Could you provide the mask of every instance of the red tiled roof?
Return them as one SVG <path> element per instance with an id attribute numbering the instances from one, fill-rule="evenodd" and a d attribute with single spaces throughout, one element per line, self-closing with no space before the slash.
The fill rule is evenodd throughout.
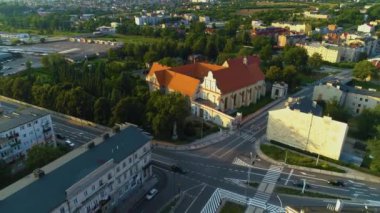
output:
<path id="1" fill-rule="evenodd" d="M 226 62 L 226 66 L 220 66 L 211 64 L 203 63 L 190 64 L 177 67 L 169 67 L 163 66 L 157 63 L 154 63 L 148 75 L 155 75 L 159 84 L 186 95 L 193 96 L 197 90 L 198 86 L 205 76 L 211 71 L 217 83 L 217 85 L 223 94 L 229 93 L 251 85 L 266 78 L 260 68 L 260 59 L 256 56 L 248 56 L 247 58 L 246 64 L 244 64 L 244 58 L 242 57 L 229 60 Z"/>

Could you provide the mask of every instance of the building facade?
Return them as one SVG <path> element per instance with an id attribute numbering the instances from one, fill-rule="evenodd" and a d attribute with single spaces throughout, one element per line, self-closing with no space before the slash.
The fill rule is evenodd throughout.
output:
<path id="1" fill-rule="evenodd" d="M 297 99 L 298 104 L 303 106 L 298 107 L 294 107 L 291 105 L 284 109 L 269 111 L 267 127 L 267 139 L 275 141 L 298 149 L 325 156 L 335 160 L 339 160 L 343 144 L 347 134 L 348 124 L 332 120 L 331 117 L 321 116 L 321 110 L 316 109 L 320 107 L 314 102 L 305 103 L 302 99 L 299 103 Z M 308 106 L 304 107 L 306 103 Z"/>
<path id="2" fill-rule="evenodd" d="M 256 103 L 266 93 L 265 81 L 265 77 L 260 68 L 260 59 L 256 56 L 250 56 L 248 57 L 232 59 L 227 61 L 221 66 L 204 63 L 200 63 L 190 64 L 178 67 L 167 67 L 154 63 L 146 79 L 151 91 L 158 90 L 165 92 L 178 92 L 189 97 L 191 101 L 191 105 L 193 114 L 215 123 L 221 126 L 226 127 L 231 126 L 234 119 L 228 114 L 243 106 L 247 106 L 252 103 Z"/>
<path id="3" fill-rule="evenodd" d="M 321 19 L 329 19 L 329 15 L 325 14 L 321 14 L 317 12 L 315 12 L 305 11 L 304 13 L 304 17 L 308 18 Z"/>
<path id="4" fill-rule="evenodd" d="M 54 132 L 51 118 L 50 114 L 37 110 L 28 108 L 24 110 L 15 112 L 7 113 L 3 111 L 2 115 L 0 118 L 0 159 L 1 159 L 8 163 L 16 160 L 22 157 L 27 157 L 28 152 L 31 147 L 37 144 L 50 144 L 55 146 L 55 136 Z"/>
<path id="5" fill-rule="evenodd" d="M 46 174 L 39 180 L 34 181 L 22 189 L 7 196 L 0 203 L 0 208 L 6 212 L 27 212 L 31 209 L 36 212 L 43 212 L 66 213 L 76 212 L 80 213 L 99 212 L 110 212 L 115 205 L 135 192 L 137 188 L 141 187 L 152 175 L 151 165 L 150 167 L 151 151 L 150 138 L 140 129 L 131 125 L 122 130 L 99 144 L 70 159 L 54 170 Z M 29 196 L 29 198 L 20 205 L 20 197 Z"/>
<path id="6" fill-rule="evenodd" d="M 374 32 L 375 28 L 375 27 L 366 23 L 363 24 L 358 26 L 357 29 L 358 32 L 369 33 L 369 34 Z"/>
<path id="7" fill-rule="evenodd" d="M 337 45 L 322 45 L 324 44 L 313 42 L 315 43 L 303 44 L 297 44 L 297 46 L 303 47 L 307 52 L 310 57 L 315 53 L 317 53 L 321 55 L 322 56 L 322 60 L 327 61 L 333 63 L 337 63 L 341 61 L 342 53 L 342 52 L 338 47 Z"/>
<path id="8" fill-rule="evenodd" d="M 354 88 L 336 83 L 327 83 L 327 84 L 315 86 L 313 93 L 313 100 L 321 101 L 325 101 L 327 102 L 335 100 L 343 107 L 349 110 L 352 115 L 357 115 L 363 112 L 364 109 L 372 109 L 380 104 L 380 93 L 373 89 L 363 89 L 359 87 Z"/>
<path id="9" fill-rule="evenodd" d="M 311 33 L 312 29 L 311 25 L 310 24 L 302 23 L 304 24 L 297 23 L 279 22 L 273 22 L 271 25 L 271 26 L 276 27 L 285 28 L 289 30 L 290 31 L 296 32 L 298 33 L 307 34 Z"/>

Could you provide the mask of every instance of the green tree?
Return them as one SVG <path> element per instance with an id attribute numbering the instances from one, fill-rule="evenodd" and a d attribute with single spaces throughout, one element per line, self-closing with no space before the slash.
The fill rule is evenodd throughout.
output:
<path id="1" fill-rule="evenodd" d="M 144 62 L 148 63 L 152 63 L 159 60 L 159 55 L 156 51 L 152 50 L 150 50 L 144 54 Z"/>
<path id="2" fill-rule="evenodd" d="M 113 114 L 112 121 L 114 123 L 119 123 L 128 122 L 140 125 L 143 121 L 144 107 L 140 101 L 135 97 L 127 97 L 125 98 L 119 100 L 121 101 L 118 102 L 113 110 Z"/>
<path id="3" fill-rule="evenodd" d="M 365 61 L 361 61 L 356 64 L 353 71 L 353 76 L 359 79 L 364 80 L 369 77 L 374 78 L 372 77 L 377 77 L 376 68 L 371 62 L 364 60 Z"/>
<path id="4" fill-rule="evenodd" d="M 109 99 L 103 98 L 105 97 L 101 97 L 97 99 L 94 104 L 94 120 L 97 124 L 98 123 L 106 125 L 110 123 L 109 122 L 111 115 L 111 109 L 110 111 L 111 106 L 108 100 Z"/>
<path id="5" fill-rule="evenodd" d="M 305 49 L 300 47 L 286 47 L 283 53 L 283 59 L 285 64 L 288 65 L 292 65 L 296 67 L 299 71 L 305 72 L 307 71 L 307 67 L 308 57 L 307 53 Z"/>
<path id="6" fill-rule="evenodd" d="M 280 68 L 276 66 L 271 66 L 266 72 L 266 79 L 267 79 L 273 82 L 278 81 L 284 80 L 283 79 L 283 74 Z"/>
<path id="7" fill-rule="evenodd" d="M 210 58 L 213 59 L 215 59 L 218 53 L 217 47 L 215 43 L 215 40 L 212 38 L 211 38 L 207 40 L 207 42 L 206 46 L 204 50 L 204 54 Z"/>
<path id="8" fill-rule="evenodd" d="M 183 60 L 180 58 L 165 57 L 163 58 L 159 61 L 160 64 L 172 67 L 183 65 Z"/>
<path id="9" fill-rule="evenodd" d="M 32 64 L 31 60 L 27 60 L 25 64 L 27 70 L 30 70 L 32 66 Z"/>
<path id="10" fill-rule="evenodd" d="M 242 47 L 239 51 L 237 55 L 240 56 L 249 56 L 254 54 L 253 50 L 252 48 Z"/>
<path id="11" fill-rule="evenodd" d="M 371 157 L 372 157 L 370 165 L 370 170 L 378 172 L 380 172 L 380 139 L 375 138 L 370 140 L 367 143 L 367 148 Z"/>
<path id="12" fill-rule="evenodd" d="M 229 39 L 228 39 L 224 48 L 223 52 L 228 53 L 230 53 L 235 52 L 236 42 L 235 44 L 235 39 L 231 38 Z"/>
<path id="13" fill-rule="evenodd" d="M 311 69 L 315 70 L 319 70 L 322 65 L 323 62 L 321 54 L 317 53 L 314 53 L 311 57 L 310 56 L 308 60 L 308 64 L 311 68 Z"/>
<path id="14" fill-rule="evenodd" d="M 66 153 L 62 150 L 62 149 L 48 145 L 35 145 L 30 149 L 28 153 L 28 157 L 26 161 L 26 165 L 31 169 L 41 167 L 49 163 Z"/>
<path id="15" fill-rule="evenodd" d="M 354 118 L 353 122 L 355 127 L 357 131 L 357 137 L 361 138 L 362 139 L 368 139 L 368 138 L 376 136 L 378 134 L 377 130 L 377 125 L 379 125 L 380 123 L 380 105 L 379 105 L 373 109 L 364 109 L 362 113 L 358 116 Z"/>
<path id="16" fill-rule="evenodd" d="M 192 47 L 193 52 L 199 54 L 203 53 L 204 51 L 204 49 L 207 43 L 207 40 L 205 36 L 200 36 L 195 42 L 193 46 Z"/>
<path id="17" fill-rule="evenodd" d="M 348 122 L 348 121 L 350 118 L 351 117 L 349 112 L 346 109 L 339 105 L 338 101 L 337 100 L 333 100 L 324 104 L 324 115 L 330 116 L 331 117 L 335 120 L 343 122 Z"/>
<path id="18" fill-rule="evenodd" d="M 297 71 L 296 67 L 292 65 L 286 65 L 283 70 L 283 79 L 281 79 L 287 83 L 288 83 L 289 87 L 291 88 L 295 88 L 297 83 L 296 79 Z"/>
<path id="19" fill-rule="evenodd" d="M 270 60 L 273 54 L 272 47 L 272 46 L 268 44 L 266 45 L 261 49 L 259 53 L 260 57 L 263 61 L 267 61 Z"/>

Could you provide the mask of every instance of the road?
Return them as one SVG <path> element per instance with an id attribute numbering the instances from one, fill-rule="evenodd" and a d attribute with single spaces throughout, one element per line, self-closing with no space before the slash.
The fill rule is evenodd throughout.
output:
<path id="1" fill-rule="evenodd" d="M 254 144 L 265 135 L 267 116 L 267 111 L 284 107 L 284 101 L 279 104 L 264 111 L 249 122 L 243 125 L 240 131 L 235 133 L 229 137 L 222 141 L 201 149 L 190 151 L 171 151 L 157 148 L 153 152 L 153 159 L 157 161 L 165 162 L 169 164 L 176 164 L 188 172 L 185 174 L 180 174 L 171 172 L 161 168 L 155 168 L 155 171 L 166 177 L 167 185 L 162 185 L 158 188 L 161 192 L 157 197 L 150 201 L 142 200 L 136 208 L 136 212 L 153 212 L 162 207 L 168 200 L 181 191 L 182 196 L 175 208 L 175 212 L 200 212 L 211 195 L 216 188 L 222 188 L 236 193 L 252 197 L 256 194 L 256 189 L 242 185 L 242 181 L 246 181 L 248 172 L 251 181 L 259 183 L 263 181 L 264 177 L 269 174 L 268 170 L 271 165 L 269 163 L 254 157 L 254 164 L 250 170 L 242 159 L 250 159 L 251 153 L 255 156 Z M 306 191 L 317 192 L 342 197 L 350 198 L 350 201 L 345 201 L 345 206 L 352 208 L 363 208 L 364 204 L 380 206 L 380 201 L 379 185 L 368 182 L 360 182 L 347 179 L 343 179 L 348 186 L 342 187 L 336 187 L 328 184 L 328 180 L 336 180 L 336 177 L 309 172 L 304 172 L 287 168 L 283 168 L 277 180 L 273 180 L 273 184 L 277 186 L 296 187 L 292 184 L 304 179 L 311 187 Z M 332 204 L 337 200 L 327 199 L 316 199 L 305 197 L 295 197 L 273 193 L 269 197 L 269 203 L 280 206 L 290 205 L 300 207 L 305 206 L 326 208 L 328 203 Z M 334 76 L 329 76 L 319 81 L 305 87 L 293 97 L 312 96 L 313 86 L 328 80 L 337 79 L 345 81 L 349 80 L 351 74 L 350 70 L 345 70 Z"/>
<path id="2" fill-rule="evenodd" d="M 74 143 L 76 148 L 88 142 L 97 137 L 101 136 L 106 130 L 97 128 L 76 122 L 70 120 L 56 115 L 55 114 L 51 114 L 53 124 L 53 128 L 56 134 L 59 134 L 65 137 L 65 140 L 68 139 Z M 0 104 L 2 108 L 8 111 L 14 111 L 18 109 L 24 107 L 19 104 L 1 101 Z M 56 141 L 64 143 L 64 140 L 58 140 Z"/>
<path id="3" fill-rule="evenodd" d="M 27 55 L 24 54 L 22 58 L 16 58 L 8 62 L 4 63 L 3 64 L 3 69 L 0 71 L 2 72 L 4 76 L 9 75 L 15 74 L 22 71 L 26 70 L 26 65 L 25 65 L 28 60 L 31 61 L 32 68 L 37 68 L 42 67 L 41 60 L 41 56 Z"/>

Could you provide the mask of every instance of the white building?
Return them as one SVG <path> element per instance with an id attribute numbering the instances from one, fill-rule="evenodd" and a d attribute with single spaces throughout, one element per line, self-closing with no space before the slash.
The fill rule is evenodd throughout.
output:
<path id="1" fill-rule="evenodd" d="M 139 26 L 148 25 L 156 25 L 160 23 L 163 19 L 164 17 L 162 15 L 152 16 L 147 16 L 143 15 L 145 16 L 135 16 L 135 24 Z"/>
<path id="2" fill-rule="evenodd" d="M 262 26 L 265 24 L 260 20 L 252 20 L 251 25 L 252 25 L 252 29 L 254 29 Z"/>
<path id="3" fill-rule="evenodd" d="M 92 34 L 100 34 L 107 35 L 111 35 L 116 33 L 116 28 L 112 27 L 105 26 L 101 26 L 101 27 L 96 28 L 96 31 Z"/>
<path id="4" fill-rule="evenodd" d="M 210 17 L 208 16 L 199 16 L 199 22 L 202 22 L 206 24 L 210 23 Z"/>
<path id="5" fill-rule="evenodd" d="M 360 24 L 357 28 L 358 33 L 359 32 L 368 33 L 373 33 L 375 29 L 375 27 L 370 25 L 366 23 L 361 25 Z"/>
<path id="6" fill-rule="evenodd" d="M 340 105 L 349 110 L 350 113 L 354 115 L 360 114 L 365 109 L 372 109 L 380 104 L 380 93 L 373 89 L 366 90 L 359 87 L 354 88 L 336 83 L 327 83 L 327 84 L 315 86 L 313 94 L 313 100 L 321 101 L 321 100 L 329 102 L 335 99 Z"/>
<path id="7" fill-rule="evenodd" d="M 304 24 L 298 23 L 280 22 L 273 22 L 271 25 L 271 26 L 276 27 L 285 28 L 295 32 L 307 34 L 311 33 L 312 29 L 311 25 L 310 24 L 302 23 Z"/>
<path id="8" fill-rule="evenodd" d="M 50 114 L 34 109 L 28 108 L 23 110 L 15 112 L 8 113 L 3 110 L 0 120 L 0 158 L 6 162 L 11 162 L 23 156 L 27 156 L 28 150 L 33 146 L 37 144 L 50 144 L 55 145 L 55 136 L 50 115 Z"/>
<path id="9" fill-rule="evenodd" d="M 322 110 L 316 103 L 306 99 L 302 99 L 300 100 L 294 100 L 297 102 L 291 104 L 285 109 L 274 110 L 269 112 L 267 128 L 267 139 L 275 141 L 298 149 L 325 156 L 335 160 L 339 160 L 343 144 L 347 134 L 348 124 L 332 120 L 331 117 L 322 116 Z"/>
<path id="10" fill-rule="evenodd" d="M 26 179 L 23 183 L 16 183 L 0 191 L 0 205 L 2 212 L 30 212 L 31 208 L 35 212 L 43 212 L 66 213 L 76 212 L 80 213 L 97 212 L 108 212 L 121 201 L 127 198 L 145 183 L 151 177 L 152 173 L 150 164 L 151 156 L 151 149 L 150 138 L 140 129 L 134 126 L 130 125 L 105 141 L 94 145 L 92 148 L 88 145 L 81 150 L 75 150 L 59 159 L 61 165 L 44 175 L 41 180 L 35 179 L 31 181 L 25 186 Z M 20 187 L 20 190 L 9 190 Z M 18 184 L 24 184 L 22 188 Z"/>

